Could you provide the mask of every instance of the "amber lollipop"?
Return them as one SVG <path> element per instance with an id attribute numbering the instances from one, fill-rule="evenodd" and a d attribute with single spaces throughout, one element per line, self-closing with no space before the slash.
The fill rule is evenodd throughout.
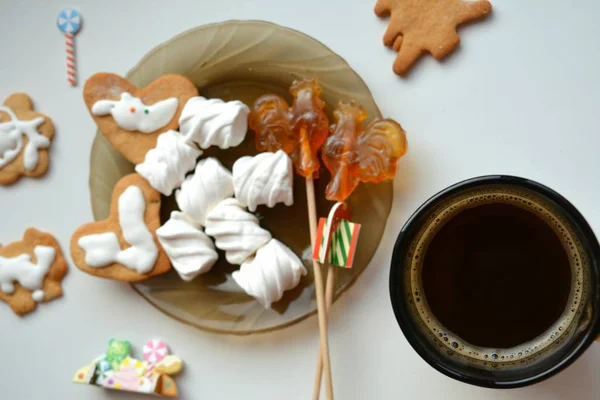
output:
<path id="1" fill-rule="evenodd" d="M 306 182 L 309 224 L 310 228 L 311 246 L 314 246 L 317 229 L 317 219 L 313 178 L 317 177 L 320 165 L 317 153 L 327 138 L 329 131 L 329 121 L 323 110 L 325 104 L 320 97 L 321 90 L 316 78 L 296 81 L 292 84 L 290 91 L 294 98 L 291 108 L 284 99 L 276 95 L 263 95 L 255 101 L 249 119 L 250 128 L 256 133 L 256 146 L 259 151 L 265 151 L 274 152 L 281 149 L 290 155 L 297 173 L 304 177 Z M 319 357 L 325 370 L 325 379 L 327 398 L 333 400 L 333 394 L 327 335 L 327 323 L 321 267 L 317 261 L 313 262 L 320 334 L 320 345 L 322 350 Z M 321 374 L 319 371 L 319 383 Z"/>
<path id="2" fill-rule="evenodd" d="M 364 130 L 362 124 L 368 115 L 364 108 L 353 101 L 340 101 L 334 113 L 335 123 L 332 127 L 332 133 L 327 139 L 322 151 L 322 158 L 326 167 L 331 173 L 332 177 L 326 189 L 326 199 L 342 202 L 348 198 L 360 182 L 371 182 L 378 183 L 384 180 L 393 179 L 396 173 L 397 160 L 407 152 L 407 144 L 405 132 L 397 122 L 391 119 L 374 119 Z"/>
<path id="3" fill-rule="evenodd" d="M 344 202 L 356 188 L 360 182 L 379 182 L 394 178 L 396 171 L 397 160 L 407 152 L 407 144 L 405 132 L 397 122 L 391 119 L 375 119 L 363 130 L 363 122 L 368 116 L 364 108 L 353 101 L 340 101 L 334 113 L 335 122 L 331 129 L 331 133 L 321 151 L 322 158 L 326 167 L 330 172 L 332 177 L 326 189 L 326 198 L 333 201 Z M 335 268 L 331 264 L 328 269 L 326 287 L 326 309 L 328 312 L 332 302 L 335 283 Z M 315 380 L 315 387 L 320 387 L 320 383 L 323 366 L 323 358 L 319 356 Z M 313 398 L 318 398 L 318 392 L 313 392 Z"/>

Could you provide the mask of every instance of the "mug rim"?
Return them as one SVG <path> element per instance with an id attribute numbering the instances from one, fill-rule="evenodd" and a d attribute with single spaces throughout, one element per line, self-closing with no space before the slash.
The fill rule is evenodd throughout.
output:
<path id="1" fill-rule="evenodd" d="M 424 202 L 408 219 L 400 231 L 394 245 L 390 268 L 389 287 L 391 303 L 397 321 L 406 339 L 419 356 L 435 369 L 449 377 L 465 383 L 488 388 L 516 388 L 531 385 L 553 376 L 573 363 L 595 340 L 600 331 L 600 312 L 597 311 L 600 304 L 600 290 L 598 281 L 600 254 L 600 245 L 591 227 L 574 205 L 553 189 L 530 179 L 508 175 L 485 175 L 464 180 L 443 189 Z M 593 315 L 586 333 L 558 363 L 536 375 L 513 380 L 499 381 L 457 371 L 440 357 L 434 355 L 424 346 L 409 314 L 404 295 L 404 265 L 403 258 L 407 247 L 411 242 L 427 215 L 438 203 L 455 194 L 472 188 L 496 184 L 506 184 L 531 190 L 556 203 L 561 211 L 572 220 L 575 227 L 580 230 L 591 258 L 592 292 L 590 299 L 594 303 L 596 311 Z"/>

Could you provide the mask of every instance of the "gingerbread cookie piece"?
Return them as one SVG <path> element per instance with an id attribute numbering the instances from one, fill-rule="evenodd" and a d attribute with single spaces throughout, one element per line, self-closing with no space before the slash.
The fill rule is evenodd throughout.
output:
<path id="1" fill-rule="evenodd" d="M 106 220 L 94 222 L 82 226 L 72 235 L 70 248 L 73 260 L 77 267 L 83 271 L 100 277 L 129 282 L 138 282 L 167 272 L 171 269 L 171 265 L 156 236 L 155 231 L 160 225 L 160 213 L 161 195 L 142 177 L 135 173 L 124 177 L 118 182 L 113 190 L 110 215 Z"/>
<path id="2" fill-rule="evenodd" d="M 198 94 L 197 88 L 190 80 L 180 75 L 171 74 L 160 77 L 144 88 L 137 88 L 126 80 L 118 75 L 107 73 L 97 73 L 87 80 L 84 87 L 84 100 L 91 114 L 102 133 L 106 136 L 110 143 L 132 163 L 137 164 L 143 162 L 146 152 L 156 146 L 157 138 L 161 133 L 178 128 L 180 114 L 187 101 Z"/>
<path id="3" fill-rule="evenodd" d="M 35 310 L 38 302 L 48 302 L 63 295 L 61 282 L 67 272 L 68 267 L 57 240 L 50 234 L 42 232 L 34 228 L 30 228 L 25 231 L 23 240 L 11 243 L 0 248 L 0 299 L 8 303 L 15 313 L 22 316 Z"/>
<path id="4" fill-rule="evenodd" d="M 54 128 L 51 119 L 44 114 L 34 111 L 32 101 L 28 95 L 23 93 L 15 93 L 6 99 L 0 109 L 0 184 L 8 185 L 17 181 L 21 176 L 36 177 L 43 175 L 48 169 L 49 162 L 48 149 L 54 134 Z"/>
<path id="5" fill-rule="evenodd" d="M 486 0 L 475 1 L 449 0 L 378 0 L 374 12 L 380 17 L 391 16 L 388 27 L 383 39 L 385 45 L 393 48 L 398 54 L 393 66 L 394 73 L 404 76 L 415 61 L 419 58 L 422 53 L 427 51 L 435 58 L 439 60 L 451 53 L 458 45 L 460 40 L 456 30 L 457 26 L 469 22 L 485 18 L 490 14 L 492 8 L 490 3 Z"/>

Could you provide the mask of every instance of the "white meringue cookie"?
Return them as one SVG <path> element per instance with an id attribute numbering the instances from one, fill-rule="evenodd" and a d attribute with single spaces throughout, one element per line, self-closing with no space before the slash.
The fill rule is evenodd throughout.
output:
<path id="1" fill-rule="evenodd" d="M 168 221 L 162 226 L 156 230 L 157 237 L 170 260 L 173 267 L 184 281 L 190 281 L 200 274 L 206 273 L 211 269 L 218 259 L 218 255 L 211 239 L 185 214 L 177 211 L 173 211 Z"/>
<path id="2" fill-rule="evenodd" d="M 249 295 L 255 297 L 260 304 L 265 308 L 271 308 L 271 304 L 281 299 L 283 295 L 284 291 L 292 289 L 298 285 L 302 276 L 306 275 L 307 271 L 302 262 L 295 253 L 282 243 L 275 239 L 271 239 L 269 243 L 258 250 L 255 258 L 248 260 L 242 264 L 240 270 L 233 272 L 232 276 L 238 285 Z"/>
<path id="3" fill-rule="evenodd" d="M 220 202 L 208 215 L 206 219 L 206 233 L 214 238 L 216 247 L 226 252 L 226 259 L 230 264 L 239 265 L 255 253 L 258 249 L 269 241 L 272 237 L 270 233 L 259 226 L 257 217 L 245 210 L 240 204 L 237 199 L 229 198 Z"/>
<path id="4" fill-rule="evenodd" d="M 196 167 L 193 175 L 188 176 L 182 184 L 180 189 L 175 192 L 176 201 L 180 209 L 195 221 L 198 225 L 205 226 L 207 214 L 221 201 L 232 196 L 234 191 L 231 173 L 225 168 L 220 163 L 216 158 L 207 158 L 199 161 Z"/>
<path id="5" fill-rule="evenodd" d="M 276 204 L 281 202 L 288 206 L 293 205 L 293 170 L 291 158 L 282 149 L 274 153 L 267 152 L 259 154 L 253 157 L 248 156 L 238 159 L 233 166 L 233 181 L 236 198 L 251 211 L 255 211 L 257 206 L 262 204 L 272 207 Z"/>
<path id="6" fill-rule="evenodd" d="M 185 178 L 185 174 L 193 168 L 196 162 L 197 157 L 201 155 L 202 151 L 186 144 L 179 132 L 171 130 L 158 135 L 156 147 L 148 151 L 143 162 L 135 167 L 136 172 L 143 176 L 156 190 L 167 196 L 171 195 L 172 191 L 181 185 Z"/>
<path id="7" fill-rule="evenodd" d="M 190 98 L 184 106 L 179 120 L 180 130 L 188 144 L 197 143 L 203 150 L 211 146 L 217 146 L 223 149 L 238 146 L 244 139 L 247 134 L 249 109 L 242 101 L 233 101 L 225 102 L 219 99 L 207 99 L 200 96 Z"/>

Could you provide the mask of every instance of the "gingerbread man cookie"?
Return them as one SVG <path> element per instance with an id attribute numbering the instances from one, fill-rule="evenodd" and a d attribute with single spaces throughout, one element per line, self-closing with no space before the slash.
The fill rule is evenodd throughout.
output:
<path id="1" fill-rule="evenodd" d="M 15 93 L 6 99 L 0 109 L 0 184 L 7 185 L 16 182 L 21 176 L 36 177 L 43 175 L 47 171 L 49 163 L 48 150 L 54 135 L 54 129 L 51 118 L 33 110 L 33 104 L 29 96 L 23 93 Z"/>
<path id="2" fill-rule="evenodd" d="M 486 0 L 471 1 L 455 0 L 378 0 L 374 12 L 380 17 L 391 16 L 388 26 L 383 39 L 385 45 L 393 48 L 398 54 L 393 66 L 394 73 L 404 76 L 415 61 L 420 57 L 423 52 L 428 52 L 439 61 L 456 49 L 460 41 L 456 29 L 458 25 L 487 17 L 490 13 L 492 8 L 490 3 Z"/>
<path id="3" fill-rule="evenodd" d="M 110 215 L 106 220 L 94 222 L 81 226 L 72 236 L 70 245 L 72 258 L 77 267 L 87 273 L 101 277 L 130 282 L 138 282 L 167 272 L 171 269 L 171 265 L 156 236 L 155 231 L 160 225 L 160 213 L 161 196 L 141 175 L 134 173 L 124 177 L 118 182 L 113 190 Z"/>
<path id="4" fill-rule="evenodd" d="M 51 234 L 45 233 L 33 228 L 25 230 L 23 240 L 11 243 L 0 248 L 0 299 L 8 303 L 15 313 L 21 316 L 34 311 L 40 302 L 48 302 L 63 295 L 62 294 L 61 282 L 68 270 L 67 264 L 57 241 Z"/>
<path id="5" fill-rule="evenodd" d="M 193 83 L 184 76 L 172 74 L 162 76 L 143 88 L 136 87 L 120 76 L 108 73 L 97 73 L 87 80 L 84 87 L 84 100 L 92 116 L 102 133 L 106 136 L 110 143 L 132 163 L 138 164 L 144 161 L 144 157 L 148 150 L 156 146 L 158 136 L 164 132 L 178 128 L 180 114 L 188 99 L 198 95 L 197 89 Z"/>

